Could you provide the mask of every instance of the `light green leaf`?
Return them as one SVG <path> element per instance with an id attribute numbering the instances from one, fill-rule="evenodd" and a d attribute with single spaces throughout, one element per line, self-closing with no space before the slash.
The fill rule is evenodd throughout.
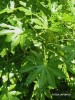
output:
<path id="1" fill-rule="evenodd" d="M 63 20 L 63 21 L 68 22 L 74 22 L 74 17 L 70 14 L 63 13 L 63 18 L 62 16 Z"/>
<path id="2" fill-rule="evenodd" d="M 5 93 L 2 97 L 2 100 L 8 100 L 8 98 L 6 94 Z"/>
<path id="3" fill-rule="evenodd" d="M 6 7 L 5 10 L 4 8 L 1 12 L 0 10 L 0 14 L 6 13 L 7 11 Z"/>
<path id="4" fill-rule="evenodd" d="M 7 54 L 7 48 L 4 48 L 0 54 L 2 58 L 3 57 Z"/>
<path id="5" fill-rule="evenodd" d="M 24 7 L 26 7 L 26 3 L 22 1 L 19 1 L 20 4 Z"/>
<path id="6" fill-rule="evenodd" d="M 43 26 L 43 24 L 41 20 L 37 19 L 31 19 L 31 23 L 34 23 L 38 25 Z"/>
<path id="7" fill-rule="evenodd" d="M 11 43 L 11 49 L 13 50 L 15 46 L 17 46 L 20 42 L 20 35 L 16 35 L 15 38 L 14 37 Z"/>
<path id="8" fill-rule="evenodd" d="M 16 96 L 21 94 L 21 92 L 17 91 L 9 91 L 11 92 L 7 92 L 11 95 L 12 95 Z"/>
<path id="9" fill-rule="evenodd" d="M 70 65 L 72 66 L 68 67 L 68 71 L 72 73 L 73 74 L 75 74 L 75 66 L 74 65 Z"/>
<path id="10" fill-rule="evenodd" d="M 8 91 L 10 91 L 15 88 L 16 84 L 12 84 L 14 85 L 10 85 L 8 88 Z"/>
<path id="11" fill-rule="evenodd" d="M 14 26 L 3 23 L 1 23 L 0 26 L 4 28 L 15 29 L 15 27 Z"/>
<path id="12" fill-rule="evenodd" d="M 10 35 L 9 33 L 5 39 L 6 42 L 11 42 L 12 40 L 13 34 L 10 33 Z"/>
<path id="13" fill-rule="evenodd" d="M 24 34 L 20 36 L 20 44 L 23 49 L 24 46 L 26 41 L 27 35 L 28 34 Z"/>
<path id="14" fill-rule="evenodd" d="M 17 8 L 17 9 L 23 12 L 27 15 L 32 15 L 31 8 L 27 9 L 23 7 L 21 7 Z"/>
<path id="15" fill-rule="evenodd" d="M 46 29 L 44 27 L 37 25 L 35 25 L 34 28 L 37 29 Z"/>
<path id="16" fill-rule="evenodd" d="M 15 30 L 11 30 L 7 29 L 8 30 L 4 30 L 0 31 L 0 35 L 8 35 L 15 32 L 13 31 Z"/>

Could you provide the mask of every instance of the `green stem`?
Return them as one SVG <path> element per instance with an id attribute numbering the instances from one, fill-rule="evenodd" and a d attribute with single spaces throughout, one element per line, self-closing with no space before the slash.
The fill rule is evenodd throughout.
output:
<path id="1" fill-rule="evenodd" d="M 43 60 L 45 67 L 47 65 L 48 61 L 48 53 L 44 45 L 43 46 L 43 58 L 44 56 Z"/>

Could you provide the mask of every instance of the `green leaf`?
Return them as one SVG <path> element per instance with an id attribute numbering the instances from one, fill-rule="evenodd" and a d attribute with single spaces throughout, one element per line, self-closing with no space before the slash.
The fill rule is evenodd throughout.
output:
<path id="1" fill-rule="evenodd" d="M 45 100 L 45 96 L 44 93 L 41 93 L 40 96 L 40 100 Z"/>
<path id="2" fill-rule="evenodd" d="M 47 17 L 42 11 L 42 16 L 40 17 L 36 15 L 37 19 L 33 19 L 32 18 L 31 23 L 35 23 L 34 28 L 37 29 L 48 29 L 48 24 Z"/>
<path id="3" fill-rule="evenodd" d="M 46 29 L 44 27 L 37 25 L 35 25 L 34 28 L 37 29 Z"/>
<path id="4" fill-rule="evenodd" d="M 8 100 L 18 100 L 20 99 L 15 96 L 12 96 L 9 92 L 8 94 Z"/>
<path id="5" fill-rule="evenodd" d="M 6 94 L 5 93 L 2 97 L 2 100 L 8 100 L 8 98 Z"/>
<path id="6" fill-rule="evenodd" d="M 21 7 L 17 8 L 17 9 L 23 12 L 27 15 L 30 16 L 28 15 L 32 15 L 32 13 L 31 8 L 27 9 L 24 8 L 24 7 Z"/>
<path id="7" fill-rule="evenodd" d="M 67 57 L 66 62 L 68 62 L 68 63 L 72 61 L 75 57 L 75 51 L 74 50 L 68 54 Z"/>
<path id="8" fill-rule="evenodd" d="M 11 49 L 13 50 L 15 46 L 17 46 L 20 42 L 20 35 L 14 35 L 12 39 L 14 40 L 11 42 Z"/>
<path id="9" fill-rule="evenodd" d="M 50 86 L 54 88 L 56 87 L 56 85 L 55 80 L 53 74 L 49 71 L 48 67 L 46 70 L 47 76 L 47 81 L 48 81 Z"/>
<path id="10" fill-rule="evenodd" d="M 15 32 L 13 31 L 15 30 L 11 30 L 7 29 L 8 30 L 4 30 L 0 31 L 0 35 L 8 35 Z"/>
<path id="11" fill-rule="evenodd" d="M 53 66 L 53 68 L 49 67 L 49 69 L 52 73 L 58 77 L 62 78 L 66 78 L 66 77 L 63 71 L 58 68 L 54 68 Z"/>
<path id="12" fill-rule="evenodd" d="M 21 34 L 24 31 L 21 29 L 21 25 L 22 23 L 20 21 L 18 21 L 18 25 L 15 27 L 16 26 L 9 25 L 4 23 L 0 24 L 1 27 L 3 28 L 8 28 L 8 29 L 4 29 L 4 30 L 0 31 L 0 35 L 5 35 L 6 34 L 14 33 L 14 34 Z M 18 27 L 17 27 L 18 26 Z"/>
<path id="13" fill-rule="evenodd" d="M 63 13 L 63 18 L 62 16 L 63 20 L 63 21 L 68 22 L 74 22 L 74 17 L 70 14 Z"/>
<path id="14" fill-rule="evenodd" d="M 75 92 L 74 90 L 71 94 L 72 98 L 75 99 Z"/>
<path id="15" fill-rule="evenodd" d="M 46 76 L 46 72 L 44 68 L 40 74 L 39 81 L 39 88 L 42 88 L 45 84 L 47 79 Z"/>
<path id="16" fill-rule="evenodd" d="M 26 7 L 26 3 L 22 1 L 19 1 L 20 4 L 24 7 Z"/>
<path id="17" fill-rule="evenodd" d="M 23 66 L 22 67 L 20 70 L 21 73 L 29 72 L 29 71 L 33 70 L 38 67 L 40 66 L 35 66 L 30 64 L 26 64 Z"/>
<path id="18" fill-rule="evenodd" d="M 7 11 L 6 7 L 5 9 L 1 10 L 0 13 L 1 14 L 8 12 Z"/>
<path id="19" fill-rule="evenodd" d="M 51 96 L 50 90 L 45 89 L 44 93 L 45 95 L 46 96 L 50 99 L 52 99 L 52 94 Z"/>
<path id="20" fill-rule="evenodd" d="M 2 75 L 2 70 L 0 70 L 0 78 Z"/>
<path id="21" fill-rule="evenodd" d="M 6 42 L 11 42 L 12 40 L 13 34 L 10 33 L 10 35 L 9 33 L 5 39 Z"/>
<path id="22" fill-rule="evenodd" d="M 35 57 L 36 56 L 32 55 L 28 57 L 27 56 L 27 60 L 32 63 L 35 64 L 38 62 Z"/>
<path id="23" fill-rule="evenodd" d="M 14 26 L 3 23 L 2 24 L 1 22 L 0 27 L 12 29 L 16 29 L 15 28 Z"/>
<path id="24" fill-rule="evenodd" d="M 16 96 L 21 94 L 21 92 L 17 91 L 9 91 L 11 92 L 7 92 L 11 95 L 12 95 Z"/>
<path id="25" fill-rule="evenodd" d="M 41 20 L 37 19 L 31 19 L 31 23 L 34 23 L 38 25 L 43 26 L 43 24 Z"/>
<path id="26" fill-rule="evenodd" d="M 26 84 L 29 84 L 35 80 L 41 72 L 43 68 L 43 65 L 39 65 L 37 69 L 36 70 L 35 69 L 33 73 L 33 70 L 29 75 L 26 80 Z"/>
<path id="27" fill-rule="evenodd" d="M 3 57 L 7 54 L 7 48 L 4 48 L 0 54 L 2 58 Z"/>
<path id="28" fill-rule="evenodd" d="M 1 95 L 0 98 L 2 100 L 19 100 L 19 98 L 15 97 L 14 95 L 14 97 L 8 93 L 8 94 Z"/>
<path id="29" fill-rule="evenodd" d="M 20 44 L 23 49 L 24 46 L 26 41 L 27 35 L 28 34 L 24 34 L 20 36 Z"/>
<path id="30" fill-rule="evenodd" d="M 73 65 L 69 67 L 68 66 L 68 71 L 72 73 L 73 74 L 75 74 L 75 66 Z"/>
<path id="31" fill-rule="evenodd" d="M 15 88 L 16 84 L 12 84 L 14 85 L 10 85 L 8 88 L 8 91 L 10 91 Z"/>

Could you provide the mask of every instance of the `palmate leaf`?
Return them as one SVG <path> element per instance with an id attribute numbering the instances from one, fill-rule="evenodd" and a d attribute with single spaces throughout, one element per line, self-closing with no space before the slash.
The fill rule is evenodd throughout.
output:
<path id="1" fill-rule="evenodd" d="M 39 65 L 38 68 L 30 73 L 26 80 L 26 84 L 29 84 L 35 80 L 39 75 L 43 69 L 43 65 Z"/>
<path id="2" fill-rule="evenodd" d="M 4 28 L 8 28 L 0 31 L 0 35 L 7 35 L 6 40 L 5 38 L 5 42 L 11 42 L 11 49 L 12 51 L 15 47 L 16 46 L 22 42 L 20 42 L 21 36 L 20 34 L 23 32 L 21 28 L 22 23 L 21 25 L 20 20 L 19 22 L 17 18 L 13 19 L 18 21 L 17 22 L 18 26 L 17 24 L 18 27 L 17 27 L 10 25 L 4 23 L 0 24 L 0 27 Z M 20 27 L 20 28 L 19 29 L 19 27 Z"/>
<path id="3" fill-rule="evenodd" d="M 0 25 L 1 28 L 6 28 L 8 29 L 4 29 L 0 31 L 0 35 L 10 35 L 12 33 L 16 35 L 18 35 L 22 33 L 23 31 L 21 28 L 10 25 L 3 23 L 1 24 Z"/>
<path id="4" fill-rule="evenodd" d="M 8 20 L 11 25 L 16 27 L 16 26 L 20 28 L 22 28 L 22 24 L 24 24 L 15 16 L 17 15 L 10 15 L 12 16 L 8 17 Z"/>
<path id="5" fill-rule="evenodd" d="M 42 11 L 41 13 L 41 17 L 37 15 L 34 15 L 38 18 L 32 19 L 31 20 L 32 25 L 34 23 L 35 23 L 34 28 L 37 29 L 48 29 L 48 22 L 47 17 Z"/>
<path id="6" fill-rule="evenodd" d="M 55 88 L 56 87 L 55 78 L 53 74 L 51 74 L 53 73 L 49 71 L 48 68 L 47 69 L 45 65 L 41 65 L 43 66 L 37 66 L 41 68 L 36 69 L 33 71 L 32 71 L 27 80 L 28 80 L 27 84 L 28 83 L 34 82 L 32 81 L 36 78 L 39 78 L 37 79 L 38 81 L 38 85 L 39 89 L 42 89 L 44 87 L 45 83 L 49 82 L 48 83 L 48 85 L 53 88 Z M 33 74 L 33 75 L 32 76 L 32 74 Z M 29 82 L 29 80 L 30 80 L 30 81 Z"/>

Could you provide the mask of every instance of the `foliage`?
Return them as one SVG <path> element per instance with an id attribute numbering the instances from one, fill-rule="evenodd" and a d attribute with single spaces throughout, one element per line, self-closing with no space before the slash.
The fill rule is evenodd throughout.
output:
<path id="1" fill-rule="evenodd" d="M 22 0 L 0 0 L 0 52 L 0 100 L 29 100 L 44 100 L 49 98 L 49 100 L 53 99 L 52 92 L 58 88 L 61 84 L 61 81 L 64 80 L 64 84 L 68 83 L 67 84 L 67 89 L 72 94 L 70 98 L 75 98 L 74 94 L 75 92 L 75 77 L 74 79 L 75 71 L 75 1 L 73 0 Z M 64 92 L 64 90 L 61 91 Z"/>

